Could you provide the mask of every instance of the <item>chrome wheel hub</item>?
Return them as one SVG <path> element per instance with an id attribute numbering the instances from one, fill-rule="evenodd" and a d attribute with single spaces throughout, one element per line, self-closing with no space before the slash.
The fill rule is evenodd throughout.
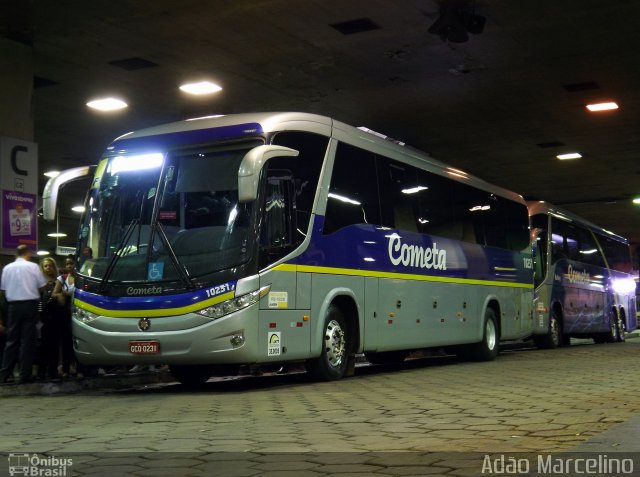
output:
<path id="1" fill-rule="evenodd" d="M 325 333 L 325 346 L 326 354 L 329 364 L 333 367 L 339 367 L 345 358 L 346 349 L 345 334 L 339 323 L 335 320 L 331 320 L 328 324 Z"/>

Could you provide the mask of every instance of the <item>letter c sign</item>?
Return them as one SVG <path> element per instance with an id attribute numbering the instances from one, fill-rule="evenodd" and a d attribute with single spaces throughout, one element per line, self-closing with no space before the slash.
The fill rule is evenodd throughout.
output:
<path id="1" fill-rule="evenodd" d="M 15 173 L 19 175 L 25 176 L 29 175 L 27 171 L 18 167 L 17 161 L 17 157 L 19 153 L 28 153 L 28 148 L 23 145 L 15 145 L 11 150 L 11 155 L 10 159 L 12 168 Z"/>

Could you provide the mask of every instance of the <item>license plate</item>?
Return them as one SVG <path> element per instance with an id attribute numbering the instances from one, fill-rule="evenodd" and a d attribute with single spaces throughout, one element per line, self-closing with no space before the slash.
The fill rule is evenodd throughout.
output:
<path id="1" fill-rule="evenodd" d="M 160 351 L 160 343 L 157 341 L 130 341 L 129 344 L 129 349 L 130 353 L 139 355 L 154 354 L 158 354 Z"/>

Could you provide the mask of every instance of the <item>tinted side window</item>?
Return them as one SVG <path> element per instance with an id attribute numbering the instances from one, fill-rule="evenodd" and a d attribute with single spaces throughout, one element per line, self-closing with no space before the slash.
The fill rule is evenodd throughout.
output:
<path id="1" fill-rule="evenodd" d="M 604 267 L 604 263 L 599 249 L 594 239 L 593 234 L 588 230 L 580 227 L 578 228 L 579 244 L 579 259 L 583 262 L 597 266 Z"/>
<path id="2" fill-rule="evenodd" d="M 569 258 L 565 245 L 566 222 L 553 218 L 551 220 L 551 228 L 552 232 L 551 239 L 552 264 L 561 259 Z"/>
<path id="3" fill-rule="evenodd" d="M 498 222 L 503 230 L 507 244 L 507 248 L 516 251 L 522 251 L 530 247 L 530 237 L 528 213 L 526 205 L 522 204 L 503 198 L 499 198 L 498 208 L 499 214 Z"/>
<path id="4" fill-rule="evenodd" d="M 488 193 L 474 188 L 462 183 L 451 181 L 451 191 L 452 205 L 454 220 L 461 232 L 461 240 L 472 243 L 485 244 L 485 238 L 483 213 L 484 214 L 490 211 L 492 204 Z"/>
<path id="5" fill-rule="evenodd" d="M 602 246 L 609 265 L 612 269 L 629 273 L 633 268 L 630 253 L 629 245 L 599 234 L 598 239 Z"/>
<path id="6" fill-rule="evenodd" d="M 389 227 L 402 229 L 412 232 L 419 232 L 418 221 L 419 198 L 417 194 L 421 190 L 418 183 L 418 170 L 412 166 L 395 161 L 378 155 L 377 160 L 380 194 L 385 199 L 381 201 L 382 225 Z"/>
<path id="7" fill-rule="evenodd" d="M 374 154 L 346 144 L 340 143 L 337 148 L 336 156 L 328 196 L 324 229 L 324 233 L 329 234 L 347 226 L 355 224 L 381 224 L 380 213 L 380 206 L 375 156 Z"/>
<path id="8" fill-rule="evenodd" d="M 277 157 L 267 161 L 268 171 L 283 170 L 291 171 L 294 183 L 297 228 L 306 234 L 321 170 L 328 143 L 328 137 L 304 132 L 282 132 L 276 134 L 272 141 L 273 144 L 284 146 L 299 151 L 299 155 L 295 157 Z"/>
<path id="9" fill-rule="evenodd" d="M 419 207 L 417 220 L 420 233 L 421 232 L 454 239 L 461 239 L 461 234 L 454 222 L 451 197 L 451 181 L 439 175 L 424 171 L 418 171 L 418 186 L 422 188 L 417 194 L 419 201 Z"/>

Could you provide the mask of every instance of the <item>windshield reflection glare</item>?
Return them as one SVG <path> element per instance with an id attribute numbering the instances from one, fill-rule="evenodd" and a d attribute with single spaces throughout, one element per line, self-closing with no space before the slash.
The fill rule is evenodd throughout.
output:
<path id="1" fill-rule="evenodd" d="M 202 150 L 171 154 L 164 158 L 160 154 L 120 155 L 112 158 L 99 177 L 94 181 L 80 233 L 80 249 L 87 248 L 93 251 L 90 256 L 83 257 L 80 273 L 111 282 L 184 280 L 232 267 L 249 260 L 248 233 L 252 205 L 238 203 L 238 171 L 241 160 L 249 149 L 245 147 L 232 149 Z"/>

